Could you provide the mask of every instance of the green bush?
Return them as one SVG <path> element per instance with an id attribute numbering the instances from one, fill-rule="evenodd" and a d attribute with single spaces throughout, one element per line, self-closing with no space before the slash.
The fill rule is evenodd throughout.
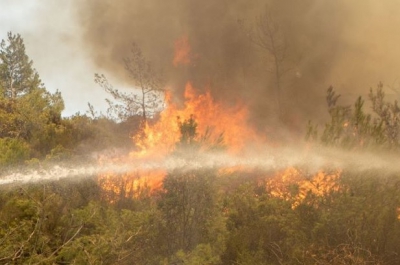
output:
<path id="1" fill-rule="evenodd" d="M 25 142 L 19 139 L 5 138 L 0 138 L 0 165 L 5 166 L 10 165 L 14 165 L 22 162 L 30 158 L 30 150 L 29 145 Z"/>

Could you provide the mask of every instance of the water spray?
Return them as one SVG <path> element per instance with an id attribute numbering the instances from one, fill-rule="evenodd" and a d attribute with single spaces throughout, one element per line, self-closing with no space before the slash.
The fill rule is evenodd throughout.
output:
<path id="1" fill-rule="evenodd" d="M 262 151 L 249 151 L 238 154 L 229 154 L 225 152 L 200 152 L 194 155 L 169 155 L 162 159 L 134 159 L 117 162 L 100 163 L 96 162 L 91 162 L 84 164 L 69 164 L 67 163 L 50 165 L 42 168 L 26 168 L 23 170 L 14 170 L 0 177 L 0 185 L 12 184 L 31 183 L 45 181 L 54 181 L 71 178 L 81 178 L 103 174 L 111 172 L 116 175 L 141 171 L 164 170 L 168 172 L 175 170 L 191 170 L 232 168 L 237 167 L 271 173 L 279 171 L 289 167 L 294 167 L 302 169 L 309 173 L 314 173 L 321 170 L 337 169 L 355 171 L 379 170 L 383 173 L 395 173 L 400 172 L 400 164 L 397 157 L 384 154 L 365 152 L 345 151 L 338 149 L 320 147 L 311 149 L 301 148 L 266 148 Z"/>

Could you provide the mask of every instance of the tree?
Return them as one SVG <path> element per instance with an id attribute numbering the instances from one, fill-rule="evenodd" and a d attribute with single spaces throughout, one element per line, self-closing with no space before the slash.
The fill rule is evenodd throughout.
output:
<path id="1" fill-rule="evenodd" d="M 260 181 L 246 181 L 230 194 L 226 197 L 227 217 L 227 228 L 229 233 L 226 242 L 226 250 L 222 257 L 223 264 L 290 264 L 290 258 L 296 259 L 296 252 L 301 244 L 299 242 L 304 236 L 303 232 L 299 229 L 297 217 L 291 207 L 290 202 L 280 198 L 274 198 L 264 189 L 259 192 Z"/>
<path id="2" fill-rule="evenodd" d="M 154 116 L 156 112 L 161 109 L 163 100 L 162 94 L 163 90 L 161 77 L 155 70 L 149 61 L 144 57 L 140 48 L 136 43 L 133 43 L 130 52 L 130 56 L 124 59 L 125 68 L 129 76 L 133 80 L 133 84 L 138 91 L 131 93 L 122 92 L 114 88 L 103 74 L 95 74 L 95 82 L 105 89 L 118 103 L 115 103 L 110 100 L 107 100 L 109 107 L 108 113 L 112 115 L 116 114 L 118 119 L 123 121 L 135 115 L 142 115 L 142 122 L 146 122 L 147 118 Z"/>
<path id="3" fill-rule="evenodd" d="M 385 94 L 383 90 L 383 84 L 379 83 L 375 94 L 371 88 L 370 90 L 369 97 L 372 103 L 372 110 L 376 113 L 378 117 L 374 121 L 374 123 L 378 129 L 382 130 L 384 137 L 385 141 L 388 145 L 393 147 L 398 148 L 400 144 L 400 108 L 396 99 L 394 103 L 386 102 L 385 99 Z"/>
<path id="4" fill-rule="evenodd" d="M 61 123 L 61 113 L 64 108 L 64 103 L 60 92 L 58 90 L 53 94 L 47 91 L 42 83 L 36 70 L 32 67 L 33 63 L 25 53 L 25 46 L 22 38 L 19 34 L 15 35 L 9 32 L 6 40 L 1 40 L 0 46 L 0 138 L 19 139 L 17 140 L 8 140 L 4 139 L 4 143 L 9 142 L 18 143 L 25 148 L 32 149 L 31 155 L 43 157 L 60 143 L 59 138 L 64 129 Z"/>
<path id="5" fill-rule="evenodd" d="M 331 118 L 330 122 L 325 124 L 325 127 L 320 139 L 323 144 L 348 148 L 357 149 L 373 148 L 378 149 L 387 149 L 398 150 L 400 143 L 400 109 L 397 102 L 392 103 L 385 101 L 385 94 L 383 90 L 383 86 L 380 82 L 375 93 L 371 88 L 369 95 L 372 105 L 372 113 L 367 113 L 364 109 L 364 101 L 362 97 L 358 97 L 353 106 L 346 106 L 338 105 L 337 102 L 340 96 L 336 94 L 332 86 L 328 88 L 327 95 L 328 112 Z M 308 139 L 317 138 L 317 129 L 309 122 L 306 138 Z"/>
<path id="6" fill-rule="evenodd" d="M 258 17 L 256 21 L 255 32 L 251 32 L 250 37 L 251 41 L 257 46 L 268 53 L 267 60 L 272 60 L 272 63 L 267 71 L 274 75 L 275 83 L 276 96 L 278 108 L 278 113 L 281 118 L 282 112 L 282 79 L 285 73 L 290 69 L 286 67 L 287 53 L 287 49 L 288 47 L 285 36 L 282 30 L 277 22 L 274 18 L 270 11 L 267 9 L 262 15 Z"/>
<path id="7" fill-rule="evenodd" d="M 52 94 L 47 91 L 43 88 L 38 88 L 25 95 L 21 96 L 16 103 L 16 111 L 21 123 L 20 132 L 20 136 L 29 143 L 38 156 L 43 156 L 47 154 L 60 143 L 60 138 L 64 132 L 65 128 L 61 121 L 61 112 L 65 106 L 60 91 Z"/>
<path id="8" fill-rule="evenodd" d="M 25 47 L 23 40 L 19 34 L 15 35 L 9 32 L 6 40 L 2 40 L 0 44 L 0 87 L 3 97 L 15 99 L 20 96 L 29 92 L 33 89 L 42 86 L 41 81 L 38 74 L 35 69 L 31 68 L 33 63 L 25 53 Z"/>
<path id="9" fill-rule="evenodd" d="M 214 186 L 215 177 L 215 173 L 210 170 L 192 170 L 188 171 L 180 170 L 174 170 L 167 175 L 163 182 L 163 187 L 165 191 L 160 202 L 160 209 L 163 214 L 165 222 L 165 231 L 168 242 L 168 253 L 172 256 L 177 250 L 192 251 L 199 243 L 210 243 L 207 241 L 211 238 L 210 227 L 212 216 L 216 216 L 216 206 Z"/>
<path id="10" fill-rule="evenodd" d="M 30 155 L 30 149 L 27 143 L 23 141 L 17 139 L 9 138 L 0 138 L 0 165 L 4 166 L 5 165 L 14 165 L 29 159 Z"/>

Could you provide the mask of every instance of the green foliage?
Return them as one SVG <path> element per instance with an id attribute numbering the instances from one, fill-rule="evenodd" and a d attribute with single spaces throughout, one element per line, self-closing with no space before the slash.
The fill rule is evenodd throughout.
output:
<path id="1" fill-rule="evenodd" d="M 363 172 L 348 170 L 342 173 L 340 181 L 343 188 L 324 197 L 324 203 L 318 203 L 313 211 L 313 224 L 309 228 L 311 241 L 305 256 L 306 260 L 320 264 L 395 264 L 399 262 L 397 255 L 398 235 L 400 231 L 399 212 L 400 203 L 398 193 L 399 178 L 398 174 L 387 175 L 384 171 L 380 172 L 376 171 Z M 380 83 L 375 91 L 371 89 L 369 95 L 372 106 L 372 113 L 367 113 L 364 109 L 364 102 L 360 96 L 353 106 L 337 106 L 339 96 L 335 94 L 332 87 L 328 89 L 327 101 L 331 120 L 326 126 L 320 139 L 323 144 L 348 149 L 366 149 L 372 151 L 399 152 L 400 112 L 397 101 L 393 103 L 386 102 L 382 83 Z M 315 126 L 309 123 L 307 139 L 318 140 Z M 310 204 L 315 205 L 315 201 Z"/>
<path id="2" fill-rule="evenodd" d="M 330 122 L 326 124 L 320 139 L 323 144 L 330 146 L 335 146 L 350 149 L 364 149 L 366 148 L 375 150 L 380 149 L 385 149 L 398 150 L 399 145 L 400 117 L 400 109 L 396 101 L 393 103 L 386 102 L 384 98 L 383 85 L 380 83 L 375 93 L 371 88 L 369 96 L 372 106 L 373 113 L 366 113 L 364 109 L 364 100 L 360 97 L 358 97 L 353 107 L 336 105 L 340 95 L 336 95 L 332 87 L 328 88 L 327 101 L 329 114 L 331 118 Z M 318 136 L 318 132 L 315 126 L 310 122 L 307 127 L 306 140 L 317 140 Z"/>
<path id="3" fill-rule="evenodd" d="M 221 212 L 220 202 L 218 196 L 218 192 L 216 184 L 217 174 L 215 169 L 194 170 L 183 168 L 179 168 L 169 172 L 163 181 L 163 191 L 159 193 L 160 199 L 157 205 L 163 221 L 160 224 L 160 234 L 163 242 L 161 250 L 161 255 L 167 257 L 164 263 L 168 264 L 172 263 L 183 264 L 218 264 L 224 248 L 225 232 L 226 230 L 224 218 Z M 200 155 L 202 151 L 201 147 L 203 143 L 197 138 L 197 124 L 192 115 L 190 118 L 181 122 L 179 118 L 178 119 L 181 134 L 181 138 L 176 150 L 175 155 L 180 155 L 181 158 L 190 161 Z"/>
<path id="4" fill-rule="evenodd" d="M 168 248 L 167 252 L 171 255 L 180 250 L 186 251 L 191 251 L 199 244 L 218 240 L 215 237 L 213 223 L 218 216 L 215 186 L 215 173 L 209 170 L 197 171 L 175 170 L 167 175 L 163 182 L 164 191 L 161 196 L 159 207 L 163 215 L 165 239 L 168 243 Z"/>
<path id="5" fill-rule="evenodd" d="M 348 189 L 331 194 L 326 202 L 318 207 L 319 216 L 312 230 L 314 240 L 313 245 L 309 250 L 311 255 L 322 264 L 394 264 L 398 262 L 396 255 L 395 245 L 399 244 L 398 234 L 400 230 L 400 224 L 397 212 L 400 198 L 397 191 L 399 176 L 384 176 L 378 172 L 346 173 L 342 178 L 342 182 Z"/>
<path id="6" fill-rule="evenodd" d="M 227 241 L 226 250 L 223 256 L 223 264 L 281 264 L 292 259 L 296 259 L 297 253 L 301 250 L 306 238 L 302 229 L 300 229 L 296 214 L 292 209 L 290 202 L 285 200 L 271 197 L 265 193 L 258 195 L 256 186 L 249 182 L 238 187 L 238 188 L 227 201 L 231 204 L 228 206 L 229 212 L 227 223 L 229 234 Z"/>
<path id="7" fill-rule="evenodd" d="M 140 122 L 131 117 L 122 123 L 118 123 L 104 117 L 88 117 L 80 114 L 67 118 L 62 118 L 61 113 L 64 108 L 64 103 L 60 92 L 49 93 L 42 84 L 38 74 L 33 67 L 33 63 L 25 53 L 25 47 L 21 36 L 8 33 L 7 39 L 2 41 L 0 47 L 0 136 L 2 152 L 0 160 L 1 165 L 14 165 L 25 160 L 34 161 L 46 159 L 53 161 L 59 161 L 71 158 L 72 155 L 79 155 L 112 147 L 128 147 L 131 142 L 130 134 L 138 130 Z"/>
<path id="8" fill-rule="evenodd" d="M 19 34 L 15 35 L 9 32 L 6 40 L 2 40 L 0 44 L 0 89 L 3 97 L 8 98 L 15 99 L 20 96 L 28 93 L 33 89 L 35 89 L 42 85 L 37 72 L 32 67 L 33 63 L 25 53 L 25 47 L 23 40 Z"/>
<path id="9" fill-rule="evenodd" d="M 200 244 L 196 246 L 196 247 L 193 251 L 186 253 L 182 250 L 178 251 L 173 259 L 175 263 L 189 265 L 194 265 L 215 264 L 219 264 L 220 260 L 219 256 L 215 254 L 210 244 Z"/>
<path id="10" fill-rule="evenodd" d="M 0 187 L 0 263 L 23 264 L 35 263 L 48 264 L 60 263 L 77 264 L 285 264 L 399 264 L 400 227 L 399 214 L 400 196 L 398 192 L 400 180 L 398 175 L 383 175 L 380 171 L 360 172 L 345 172 L 339 180 L 342 189 L 328 193 L 323 197 L 318 197 L 309 192 L 295 208 L 290 200 L 271 195 L 265 187 L 266 183 L 256 179 L 250 180 L 244 172 L 240 177 L 227 175 L 222 178 L 213 170 L 182 170 L 170 171 L 164 182 L 164 190 L 155 194 L 127 199 L 123 205 L 106 202 L 95 178 L 63 181 L 14 187 Z M 300 190 L 294 188 L 291 192 L 296 196 Z M 237 182 L 226 189 L 226 183 Z"/>
<path id="11" fill-rule="evenodd" d="M 375 136 L 378 142 L 384 144 L 388 147 L 397 149 L 399 147 L 400 121 L 400 109 L 396 100 L 394 103 L 385 102 L 385 95 L 383 91 L 383 85 L 384 84 L 380 83 L 375 94 L 371 88 L 370 92 L 369 97 L 372 103 L 372 110 L 376 113 L 377 117 L 374 121 Z"/>
<path id="12" fill-rule="evenodd" d="M 21 124 L 20 133 L 20 137 L 25 138 L 35 152 L 35 157 L 43 157 L 59 144 L 59 140 L 65 129 L 61 122 L 61 112 L 64 107 L 63 101 L 59 92 L 52 94 L 43 89 L 36 89 L 18 99 L 16 110 L 20 117 Z"/>
<path id="13" fill-rule="evenodd" d="M 0 138 L 0 165 L 4 166 L 9 165 L 15 165 L 29 159 L 31 150 L 30 149 L 28 144 L 22 140 L 9 138 Z"/>
<path id="14" fill-rule="evenodd" d="M 65 129 L 61 121 L 61 112 L 64 108 L 64 104 L 60 92 L 50 93 L 45 89 L 36 70 L 32 67 L 33 63 L 25 53 L 25 48 L 22 37 L 19 34 L 15 35 L 9 32 L 6 40 L 2 40 L 0 46 L 0 88 L 1 92 L 0 99 L 0 139 L 12 138 L 16 142 L 28 145 L 21 149 L 30 149 L 29 157 L 26 157 L 27 151 L 22 155 L 24 159 L 33 158 L 42 158 L 61 143 L 60 141 Z M 10 162 L 14 164 L 15 159 L 11 159 Z M 19 162 L 23 159 L 17 159 Z"/>
<path id="15" fill-rule="evenodd" d="M 136 116 L 129 119 L 125 122 L 118 123 L 113 120 L 108 119 L 104 117 L 98 117 L 93 119 L 85 115 L 78 114 L 74 115 L 74 116 L 63 119 L 62 122 L 63 127 L 65 128 L 59 139 L 59 143 L 74 155 L 100 151 L 112 148 L 127 149 L 133 147 L 133 142 L 130 136 L 139 130 L 141 118 Z"/>

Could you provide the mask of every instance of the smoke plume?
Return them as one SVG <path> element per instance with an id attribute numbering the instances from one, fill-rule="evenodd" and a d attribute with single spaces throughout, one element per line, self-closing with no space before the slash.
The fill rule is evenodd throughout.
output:
<path id="1" fill-rule="evenodd" d="M 208 88 L 216 98 L 229 104 L 239 99 L 249 105 L 253 121 L 262 127 L 277 118 L 277 102 L 271 54 L 254 44 L 251 40 L 257 30 L 257 22 L 264 14 L 269 14 L 278 28 L 286 46 L 285 72 L 281 79 L 281 94 L 284 120 L 289 124 L 302 128 L 306 119 L 322 119 L 326 117 L 325 96 L 328 86 L 333 85 L 350 103 L 359 95 L 364 95 L 380 81 L 391 86 L 397 94 L 395 82 L 399 66 L 399 60 L 400 18 L 396 13 L 400 6 L 399 2 L 394 0 L 376 1 L 370 0 L 361 2 L 350 0 L 323 1 L 317 0 L 287 0 L 283 1 L 265 0 L 223 0 L 219 1 L 211 0 L 198 1 L 192 0 L 163 0 L 131 1 L 88 0 L 77 2 L 77 18 L 84 32 L 82 38 L 85 48 L 97 65 L 129 85 L 121 60 L 129 55 L 129 46 L 135 41 L 142 49 L 144 54 L 164 75 L 168 85 L 179 96 L 186 81 L 191 80 L 198 89 Z M 192 52 L 190 65 L 181 66 L 173 64 L 175 41 L 186 36 Z"/>

